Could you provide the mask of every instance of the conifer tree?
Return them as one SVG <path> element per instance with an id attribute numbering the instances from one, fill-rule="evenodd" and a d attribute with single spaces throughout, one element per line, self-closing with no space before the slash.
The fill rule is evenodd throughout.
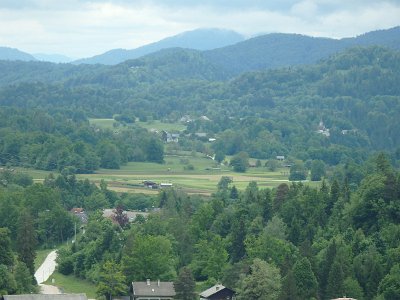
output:
<path id="1" fill-rule="evenodd" d="M 30 213 L 26 210 L 22 210 L 21 214 L 18 221 L 17 234 L 17 249 L 19 260 L 25 263 L 29 270 L 32 275 L 34 274 L 35 270 L 34 266 L 34 262 L 36 255 L 35 249 L 37 242 L 36 233 L 34 227 L 34 222 L 32 217 Z"/>
<path id="2" fill-rule="evenodd" d="M 174 283 L 174 287 L 176 294 L 175 299 L 180 300 L 193 300 L 197 299 L 197 295 L 195 292 L 195 288 L 196 284 L 191 270 L 187 267 L 183 267 L 180 271 L 178 277 L 175 281 Z"/>

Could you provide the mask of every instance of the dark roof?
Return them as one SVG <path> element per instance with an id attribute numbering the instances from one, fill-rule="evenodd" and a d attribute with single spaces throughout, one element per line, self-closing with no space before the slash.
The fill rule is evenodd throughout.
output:
<path id="1" fill-rule="evenodd" d="M 234 291 L 228 288 L 227 288 L 221 284 L 217 284 L 212 287 L 200 293 L 200 297 L 205 298 L 207 298 L 211 296 L 221 292 L 223 290 L 228 290 L 233 293 L 235 293 Z"/>
<path id="2" fill-rule="evenodd" d="M 86 294 L 22 294 L 20 295 L 5 295 L 3 296 L 4 300 L 56 300 L 87 300 Z"/>
<path id="3" fill-rule="evenodd" d="M 158 296 L 171 297 L 175 296 L 175 292 L 173 284 L 173 282 L 153 282 L 149 281 L 147 282 L 133 282 L 132 285 L 134 296 Z"/>

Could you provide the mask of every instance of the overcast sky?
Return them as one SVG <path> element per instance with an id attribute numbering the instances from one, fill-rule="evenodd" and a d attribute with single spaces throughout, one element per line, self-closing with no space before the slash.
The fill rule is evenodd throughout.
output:
<path id="1" fill-rule="evenodd" d="M 31 53 L 57 53 L 76 58 L 93 56 L 115 48 L 132 49 L 182 32 L 199 28 L 220 28 L 231 29 L 247 36 L 272 32 L 299 33 L 314 36 L 332 37 L 337 38 L 354 36 L 377 29 L 385 29 L 400 25 L 400 0 L 305 0 L 301 1 L 287 0 L 124 0 L 0 0 L 0 46 L 12 47 Z"/>

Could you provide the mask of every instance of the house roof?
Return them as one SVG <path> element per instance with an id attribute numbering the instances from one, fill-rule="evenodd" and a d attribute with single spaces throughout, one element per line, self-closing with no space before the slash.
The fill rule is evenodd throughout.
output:
<path id="1" fill-rule="evenodd" d="M 3 296 L 4 300 L 56 300 L 87 300 L 86 294 L 22 294 L 20 295 L 5 295 Z"/>
<path id="2" fill-rule="evenodd" d="M 206 290 L 201 293 L 200 292 L 200 297 L 207 298 L 215 294 L 220 292 L 222 290 L 227 289 L 233 292 L 235 292 L 234 291 L 228 288 L 227 288 L 221 284 L 217 284 L 212 287 Z"/>
<path id="3" fill-rule="evenodd" d="M 173 284 L 173 282 L 154 282 L 148 281 L 146 282 L 133 282 L 132 285 L 134 296 L 158 296 L 171 297 L 175 296 L 175 292 Z"/>
<path id="4" fill-rule="evenodd" d="M 123 215 L 124 214 L 128 217 L 129 221 L 134 221 L 138 215 L 141 215 L 146 218 L 150 214 L 146 212 L 134 211 L 123 211 Z M 103 217 L 112 219 L 111 218 L 115 215 L 115 209 L 104 209 L 103 212 Z"/>

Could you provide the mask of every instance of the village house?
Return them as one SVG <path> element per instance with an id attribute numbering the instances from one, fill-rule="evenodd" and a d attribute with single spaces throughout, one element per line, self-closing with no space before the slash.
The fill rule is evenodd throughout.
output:
<path id="1" fill-rule="evenodd" d="M 145 180 L 144 182 L 143 180 L 143 185 L 148 188 L 151 189 L 158 189 L 159 185 L 155 182 L 153 181 Z"/>
<path id="2" fill-rule="evenodd" d="M 179 136 L 180 137 L 179 133 L 170 133 L 166 131 L 163 130 L 161 133 L 162 140 L 167 143 L 175 142 L 176 144 L 179 140 Z"/>
<path id="3" fill-rule="evenodd" d="M 221 284 L 217 284 L 212 287 L 200 293 L 200 300 L 232 300 L 236 299 L 235 296 L 235 291 L 226 287 Z"/>
<path id="4" fill-rule="evenodd" d="M 174 287 L 173 282 L 163 282 L 159 280 L 154 282 L 149 279 L 145 282 L 132 282 L 132 290 L 133 300 L 172 300 L 176 294 Z"/>
<path id="5" fill-rule="evenodd" d="M 130 223 L 131 222 L 135 221 L 135 220 L 138 215 L 144 216 L 142 217 L 147 218 L 149 214 L 150 213 L 138 211 L 123 211 L 122 213 L 126 215 Z M 103 217 L 106 218 L 113 220 L 113 216 L 115 215 L 115 209 L 104 209 L 103 212 Z"/>
<path id="6" fill-rule="evenodd" d="M 325 136 L 328 137 L 330 136 L 330 132 L 329 128 L 326 128 L 322 120 L 321 120 L 318 126 L 318 128 L 316 132 Z"/>
<path id="7" fill-rule="evenodd" d="M 80 220 L 82 224 L 86 224 L 88 221 L 88 217 L 86 213 L 83 208 L 77 208 L 75 207 L 71 209 L 70 212 Z"/>

